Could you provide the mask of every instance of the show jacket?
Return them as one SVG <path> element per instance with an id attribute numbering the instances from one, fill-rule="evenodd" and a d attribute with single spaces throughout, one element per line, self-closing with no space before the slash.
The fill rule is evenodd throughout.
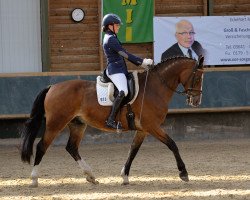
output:
<path id="1" fill-rule="evenodd" d="M 109 74 L 124 73 L 126 76 L 128 72 L 126 64 L 124 58 L 128 59 L 129 61 L 138 66 L 142 64 L 143 61 L 144 60 L 127 52 L 122 46 L 116 35 L 110 31 L 107 31 L 104 36 L 103 41 L 103 49 L 107 59 L 107 66 Z"/>

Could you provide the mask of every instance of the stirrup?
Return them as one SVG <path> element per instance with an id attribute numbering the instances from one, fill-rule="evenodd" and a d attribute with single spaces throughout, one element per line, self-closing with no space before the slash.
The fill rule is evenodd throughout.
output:
<path id="1" fill-rule="evenodd" d="M 117 127 L 116 131 L 117 133 L 121 133 L 122 131 L 122 125 L 120 121 L 117 122 Z"/>
<path id="2" fill-rule="evenodd" d="M 121 122 L 116 123 L 116 121 L 107 120 L 106 123 L 107 127 L 112 128 L 117 130 L 118 133 L 121 129 L 122 131 L 122 127 Z"/>

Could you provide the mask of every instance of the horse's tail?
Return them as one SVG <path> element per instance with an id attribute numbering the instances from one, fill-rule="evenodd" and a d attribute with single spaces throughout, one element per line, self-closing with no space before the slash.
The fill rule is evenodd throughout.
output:
<path id="1" fill-rule="evenodd" d="M 21 136 L 23 139 L 21 151 L 21 161 L 26 162 L 30 163 L 30 159 L 33 154 L 33 147 L 34 141 L 38 133 L 44 118 L 44 112 L 45 114 L 44 105 L 44 101 L 47 93 L 50 88 L 50 86 L 41 91 L 37 96 L 33 104 L 31 113 L 29 119 L 25 122 L 24 126 L 21 131 Z"/>

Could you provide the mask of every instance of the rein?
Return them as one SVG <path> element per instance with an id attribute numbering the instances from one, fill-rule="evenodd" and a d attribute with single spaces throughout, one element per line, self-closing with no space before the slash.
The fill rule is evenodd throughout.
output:
<path id="1" fill-rule="evenodd" d="M 144 103 L 145 92 L 146 90 L 147 79 L 148 79 L 149 70 L 147 70 L 146 75 L 146 77 L 144 87 L 142 101 L 141 107 L 140 114 L 139 122 L 141 123 L 142 112 Z"/>

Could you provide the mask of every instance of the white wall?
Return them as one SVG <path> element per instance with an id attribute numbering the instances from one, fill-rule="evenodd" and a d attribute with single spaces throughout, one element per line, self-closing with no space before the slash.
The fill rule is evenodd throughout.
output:
<path id="1" fill-rule="evenodd" d="M 40 14 L 40 0 L 0 0 L 0 73 L 21 72 L 42 72 L 41 51 L 41 37 Z"/>

